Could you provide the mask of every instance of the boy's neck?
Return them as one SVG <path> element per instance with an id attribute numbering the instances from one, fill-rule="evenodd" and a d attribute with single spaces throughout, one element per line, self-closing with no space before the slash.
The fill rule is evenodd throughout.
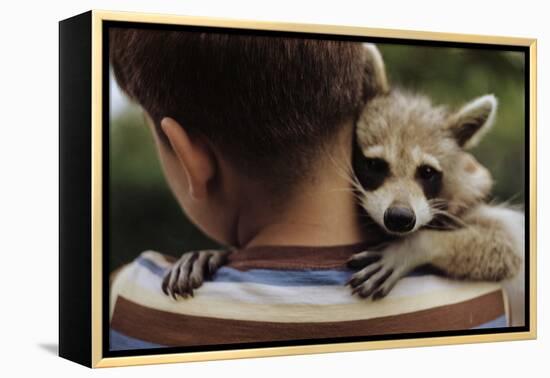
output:
<path id="1" fill-rule="evenodd" d="M 337 193 L 314 193 L 306 200 L 299 202 L 288 210 L 274 217 L 269 221 L 253 224 L 241 223 L 239 229 L 239 237 L 242 247 L 263 246 L 269 245 L 322 246 L 346 245 L 364 242 L 366 239 L 365 230 L 360 226 L 355 205 L 351 194 L 343 192 Z M 351 196 L 351 201 L 347 196 Z"/>
<path id="2" fill-rule="evenodd" d="M 242 205 L 237 224 L 237 239 L 241 248 L 246 247 L 272 245 L 333 246 L 360 243 L 367 239 L 366 230 L 360 223 L 355 195 L 352 190 L 348 174 L 332 160 L 324 164 L 318 171 L 322 173 L 314 177 L 312 182 L 302 186 L 302 190 L 295 190 L 293 195 L 282 199 L 279 204 L 272 207 L 266 205 L 270 201 L 264 201 L 245 196 L 248 200 Z M 340 157 L 341 161 L 346 159 L 346 152 L 350 148 L 345 148 Z"/>

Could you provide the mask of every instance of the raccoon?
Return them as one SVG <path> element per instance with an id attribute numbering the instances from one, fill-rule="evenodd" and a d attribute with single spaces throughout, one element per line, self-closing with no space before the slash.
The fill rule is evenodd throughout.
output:
<path id="1" fill-rule="evenodd" d="M 522 250 L 523 214 L 505 206 L 488 205 L 485 201 L 491 190 L 492 178 L 487 169 L 479 164 L 466 150 L 475 146 L 494 124 L 497 105 L 496 97 L 490 94 L 473 99 L 455 112 L 444 106 L 434 106 L 428 97 L 403 90 L 389 88 L 382 59 L 374 45 L 368 45 L 371 52 L 377 56 L 377 82 L 381 83 L 379 94 L 368 102 L 357 122 L 353 156 L 353 176 L 361 207 L 372 224 L 390 237 L 390 241 L 381 250 L 367 251 L 354 255 L 348 262 L 349 267 L 360 270 L 353 275 L 348 283 L 353 293 L 363 297 L 382 298 L 388 294 L 401 277 L 420 266 L 429 264 L 451 277 L 463 279 L 499 281 L 513 278 L 520 271 Z"/>

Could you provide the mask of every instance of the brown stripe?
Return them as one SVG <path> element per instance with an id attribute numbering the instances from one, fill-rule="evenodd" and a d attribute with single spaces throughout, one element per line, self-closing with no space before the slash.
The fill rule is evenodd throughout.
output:
<path id="1" fill-rule="evenodd" d="M 330 246 L 257 246 L 239 250 L 231 254 L 227 265 L 233 268 L 241 270 L 264 268 L 265 269 L 327 269 L 344 268 L 348 259 L 354 254 L 368 249 L 380 243 L 380 239 L 376 241 L 372 240 L 367 242 L 348 245 Z"/>
<path id="2" fill-rule="evenodd" d="M 347 245 L 329 246 L 258 246 L 237 250 L 230 254 L 226 265 L 239 270 L 258 269 L 279 269 L 284 270 L 313 269 L 335 269 L 344 268 L 348 259 L 354 254 L 375 247 L 381 243 L 381 239 L 375 240 L 360 243 Z M 172 263 L 176 261 L 175 257 L 168 255 L 163 255 L 167 261 Z"/>
<path id="3" fill-rule="evenodd" d="M 372 319 L 338 322 L 306 323 L 287 323 L 250 321 L 192 316 L 166 312 L 142 306 L 118 296 L 111 324 L 113 329 L 131 337 L 166 346 L 190 346 L 288 340 L 361 336 L 470 329 L 500 317 L 505 314 L 502 291 L 498 290 L 488 294 L 463 302 L 410 313 Z"/>

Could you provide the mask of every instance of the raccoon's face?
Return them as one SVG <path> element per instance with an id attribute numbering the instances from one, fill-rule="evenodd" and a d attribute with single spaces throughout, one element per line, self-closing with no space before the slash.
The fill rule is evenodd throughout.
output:
<path id="1" fill-rule="evenodd" d="M 441 107 L 433 107 L 426 98 L 397 91 L 393 91 L 388 94 L 373 99 L 366 107 L 358 122 L 353 161 L 353 168 L 358 184 L 360 203 L 369 216 L 389 234 L 406 235 L 445 217 L 451 219 L 467 208 L 483 199 L 490 192 L 491 178 L 488 171 L 477 163 L 464 149 L 474 143 L 493 121 L 497 101 L 491 96 L 484 96 L 467 105 L 454 114 Z"/>

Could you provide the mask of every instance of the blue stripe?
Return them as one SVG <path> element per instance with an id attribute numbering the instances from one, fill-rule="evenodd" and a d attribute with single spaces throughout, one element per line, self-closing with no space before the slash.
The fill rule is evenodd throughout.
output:
<path id="1" fill-rule="evenodd" d="M 507 323 L 506 317 L 507 316 L 503 315 L 493 320 L 476 327 L 472 328 L 473 329 L 480 329 L 497 328 L 501 328 L 510 326 Z"/>
<path id="2" fill-rule="evenodd" d="M 143 256 L 139 256 L 136 260 L 137 263 L 142 266 L 146 268 L 155 275 L 163 277 L 167 269 L 163 267 L 161 267 L 151 260 L 150 260 Z"/>
<path id="3" fill-rule="evenodd" d="M 333 285 L 344 285 L 350 278 L 354 271 L 347 269 L 326 269 L 322 270 L 318 269 L 284 270 L 278 269 L 251 269 L 246 271 L 242 271 L 228 267 L 221 267 L 212 278 L 212 281 L 221 282 L 236 282 L 241 283 L 246 282 L 264 284 L 279 286 L 310 286 Z M 141 256 L 136 259 L 137 263 L 144 267 L 157 276 L 163 277 L 167 269 L 160 266 L 145 257 Z M 429 272 L 424 272 L 419 270 L 409 274 L 409 276 L 419 276 L 429 274 Z"/>
<path id="4" fill-rule="evenodd" d="M 344 285 L 350 277 L 353 271 L 349 270 L 283 270 L 261 269 L 254 269 L 243 271 L 228 267 L 220 267 L 211 280 L 218 282 L 247 282 L 265 284 L 280 286 L 307 286 L 330 285 Z M 161 277 L 165 274 L 166 269 L 157 265 L 156 263 L 143 257 L 138 257 L 137 262 L 154 274 Z"/>
<path id="5" fill-rule="evenodd" d="M 110 345 L 110 351 L 126 350 L 139 349 L 162 348 L 166 346 L 157 344 L 144 341 L 131 337 L 125 335 L 110 328 L 110 335 L 109 339 Z"/>
<path id="6" fill-rule="evenodd" d="M 272 285 L 281 286 L 308 286 L 331 285 L 344 285 L 349 279 L 353 272 L 349 270 L 280 270 L 258 269 L 252 269 L 244 272 L 231 268 L 223 267 L 219 269 L 214 278 L 215 282 L 247 282 Z"/>

